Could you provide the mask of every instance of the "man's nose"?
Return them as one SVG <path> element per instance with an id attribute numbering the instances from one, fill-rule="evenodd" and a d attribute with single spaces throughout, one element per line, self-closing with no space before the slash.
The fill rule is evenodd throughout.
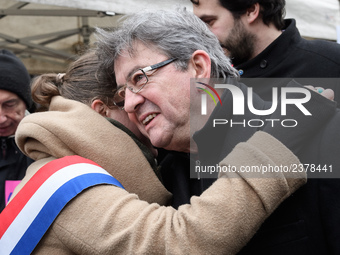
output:
<path id="1" fill-rule="evenodd" d="M 124 108 L 126 112 L 131 113 L 135 112 L 138 108 L 145 100 L 145 99 L 142 95 L 138 93 L 134 93 L 128 89 L 126 89 L 125 93 L 125 97 Z"/>
<path id="2" fill-rule="evenodd" d="M 0 109 L 0 123 L 4 123 L 7 119 L 7 115 L 6 115 L 4 110 L 1 108 Z"/>

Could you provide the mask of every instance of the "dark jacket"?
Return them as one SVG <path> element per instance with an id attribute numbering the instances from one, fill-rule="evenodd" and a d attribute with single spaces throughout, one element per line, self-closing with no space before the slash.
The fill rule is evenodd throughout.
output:
<path id="1" fill-rule="evenodd" d="M 250 243 L 243 250 L 242 254 L 340 254 L 340 245 L 338 241 L 340 234 L 338 229 L 339 223 L 340 204 L 339 200 L 340 190 L 340 179 L 321 179 L 309 179 L 308 184 L 295 194 L 292 198 L 288 200 L 270 217 Z M 308 40 L 301 38 L 294 19 L 286 20 L 286 27 L 282 34 L 260 54 L 253 59 L 235 67 L 242 72 L 242 78 L 267 77 L 288 77 L 293 78 L 301 84 L 309 84 L 333 89 L 335 93 L 335 101 L 340 102 L 340 44 L 323 40 Z M 340 118 L 338 112 L 304 147 L 298 155 L 302 162 L 333 166 L 333 171 L 339 171 L 339 136 Z M 271 100 L 271 85 L 266 82 L 253 81 L 257 84 L 252 85 L 248 78 L 246 84 L 254 87 L 254 91 L 266 100 Z M 274 85 L 279 88 L 280 83 Z M 284 82 L 280 84 L 284 86 Z"/>
<path id="2" fill-rule="evenodd" d="M 339 227 L 340 203 L 340 184 L 338 179 L 321 179 L 309 179 L 307 185 L 297 192 L 289 199 L 281 205 L 277 211 L 265 222 L 258 233 L 240 254 L 340 254 L 340 244 L 337 240 L 340 235 Z M 268 77 L 294 78 L 301 84 L 308 84 L 328 88 L 332 88 L 335 92 L 335 100 L 340 102 L 340 94 L 339 79 L 332 79 L 340 77 L 340 45 L 322 40 L 306 40 L 301 37 L 295 25 L 295 20 L 286 20 L 286 28 L 282 35 L 278 38 L 260 54 L 253 59 L 235 67 L 243 72 L 241 81 L 254 88 L 254 92 L 262 97 L 254 100 L 259 109 L 266 108 L 268 104 L 261 99 L 272 101 L 272 87 L 285 87 L 290 79 L 281 79 L 274 83 Z M 339 171 L 340 167 L 339 160 L 340 144 L 339 139 L 340 113 L 336 113 L 323 127 L 316 127 L 312 133 L 306 133 L 303 128 L 295 128 L 295 138 L 286 140 L 284 129 L 277 128 L 270 131 L 283 142 L 299 156 L 300 160 L 305 163 L 325 164 L 330 172 L 329 164 L 333 166 L 333 171 Z M 211 185 L 215 178 L 190 178 L 188 170 L 191 164 L 187 154 L 170 152 L 161 163 L 165 187 L 174 194 L 174 207 L 190 202 L 190 196 L 198 195 Z M 222 128 L 221 134 L 211 130 L 206 127 L 194 136 L 196 141 L 203 139 L 200 151 L 203 156 L 202 163 L 206 160 L 216 163 L 231 151 L 237 143 L 247 140 L 258 128 Z M 230 116 L 230 104 L 223 103 L 223 107 L 218 107 L 211 118 L 231 118 L 241 121 L 244 117 Z M 248 112 L 246 118 L 259 118 Z M 211 133 L 216 134 L 215 139 L 211 139 Z M 321 111 L 327 108 L 320 108 L 319 116 L 323 114 Z M 323 125 L 324 121 L 319 122 Z M 303 147 L 300 146 L 303 141 Z"/>
<path id="3" fill-rule="evenodd" d="M 283 78 L 287 77 L 292 78 L 310 78 L 301 82 L 298 80 L 301 84 L 308 84 L 333 89 L 335 93 L 335 101 L 340 102 L 340 86 L 339 79 L 327 79 L 326 83 L 314 78 L 340 78 L 340 45 L 336 43 L 323 40 L 307 40 L 302 38 L 298 30 L 294 19 L 285 20 L 286 27 L 283 33 L 261 53 L 254 58 L 235 67 L 242 72 L 241 78 L 249 78 L 262 77 L 271 78 L 269 77 Z M 263 83 L 262 85 L 254 86 L 254 91 L 258 94 L 265 100 L 271 101 L 271 85 Z"/>
<path id="4" fill-rule="evenodd" d="M 1 146 L 0 161 L 0 213 L 4 208 L 6 203 L 5 194 L 5 186 L 6 180 L 22 180 L 25 175 L 27 167 L 33 162 L 33 160 L 24 155 L 18 148 L 15 143 L 14 136 L 9 137 L 0 137 Z"/>
<path id="5" fill-rule="evenodd" d="M 307 184 L 288 199 L 270 216 L 257 233 L 240 254 L 320 254 L 340 254 L 340 245 L 339 241 L 340 231 L 338 227 L 340 223 L 340 187 L 339 180 L 333 177 L 339 178 L 340 162 L 340 142 L 334 142 L 340 140 L 339 128 L 340 124 L 340 113 L 338 108 L 333 115 L 322 120 L 322 124 L 313 129 L 308 128 L 309 123 L 318 122 L 317 116 L 327 114 L 326 110 L 330 105 L 326 105 L 321 109 L 317 106 L 313 107 L 313 103 L 307 106 L 312 113 L 314 118 L 301 122 L 302 126 L 294 128 L 293 137 L 288 135 L 287 129 L 281 127 L 277 128 L 260 127 L 271 133 L 296 153 L 302 163 L 324 167 L 324 171 L 315 171 L 309 172 L 309 178 Z M 199 148 L 201 162 L 207 162 L 211 164 L 218 162 L 233 149 L 236 144 L 248 139 L 258 128 L 246 126 L 233 128 L 221 125 L 214 128 L 210 124 L 212 120 L 224 118 L 239 121 L 260 118 L 247 111 L 244 116 L 231 116 L 232 100 L 231 94 L 227 90 L 223 96 L 223 107 L 217 106 L 204 128 L 195 134 L 194 138 Z M 259 109 L 268 109 L 267 103 L 255 95 L 254 102 Z M 247 91 L 243 88 L 244 94 Z M 314 177 L 322 177 L 317 179 Z"/>

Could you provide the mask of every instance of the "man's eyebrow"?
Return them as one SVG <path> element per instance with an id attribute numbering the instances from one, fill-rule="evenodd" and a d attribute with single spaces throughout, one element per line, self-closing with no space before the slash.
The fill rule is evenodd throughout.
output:
<path id="1" fill-rule="evenodd" d="M 14 98 L 12 99 L 7 100 L 3 103 L 15 103 L 19 102 L 19 99 L 18 98 Z"/>
<path id="2" fill-rule="evenodd" d="M 17 104 L 21 101 L 20 100 L 19 98 L 12 98 L 5 100 L 1 102 L 0 100 L 0 104 L 7 105 Z"/>
<path id="3" fill-rule="evenodd" d="M 202 20 L 207 19 L 216 18 L 216 15 L 208 14 L 204 14 L 198 17 Z"/>
<path id="4" fill-rule="evenodd" d="M 128 81 L 132 76 L 135 72 L 141 68 L 140 66 L 135 66 L 128 74 L 126 78 L 126 81 Z"/>
<path id="5" fill-rule="evenodd" d="M 135 72 L 141 68 L 140 66 L 135 66 L 128 74 L 126 77 L 126 82 L 130 79 Z M 118 89 L 126 85 L 127 84 L 122 84 L 124 85 L 117 85 L 117 87 Z"/>

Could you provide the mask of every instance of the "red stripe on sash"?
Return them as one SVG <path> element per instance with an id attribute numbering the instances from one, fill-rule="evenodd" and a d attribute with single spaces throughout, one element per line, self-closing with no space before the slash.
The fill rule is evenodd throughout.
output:
<path id="1" fill-rule="evenodd" d="M 82 163 L 86 163 L 99 166 L 99 165 L 92 161 L 81 157 L 76 155 L 72 156 L 67 156 L 62 158 L 58 160 L 54 160 L 50 162 L 46 165 L 39 169 L 37 173 L 32 177 L 18 193 L 16 196 L 16 203 L 9 203 L 6 208 L 0 215 L 0 239 L 11 224 L 32 196 L 45 181 L 52 175 L 59 170 L 65 167 L 73 164 Z"/>

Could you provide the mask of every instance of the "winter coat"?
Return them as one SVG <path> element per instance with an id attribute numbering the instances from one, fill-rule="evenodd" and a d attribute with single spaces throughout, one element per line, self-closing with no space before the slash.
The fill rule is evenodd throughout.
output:
<path id="1" fill-rule="evenodd" d="M 242 78 L 288 78 L 293 78 L 301 84 L 319 86 L 333 89 L 335 93 L 335 101 L 340 102 L 340 45 L 334 42 L 330 42 L 325 40 L 307 40 L 301 37 L 296 25 L 296 21 L 292 19 L 285 20 L 286 27 L 281 35 L 264 50 L 254 58 L 246 62 L 236 66 L 240 73 Z M 277 87 L 286 85 L 285 83 L 275 84 L 268 82 L 261 82 L 254 86 L 248 81 L 244 83 L 255 88 L 253 90 L 265 100 L 271 101 L 272 95 L 271 87 Z"/>
<path id="2" fill-rule="evenodd" d="M 48 112 L 35 113 L 25 118 L 18 127 L 17 142 L 20 148 L 36 161 L 28 168 L 26 176 L 18 187 L 18 191 L 38 169 L 55 158 L 76 154 L 95 161 L 121 182 L 126 190 L 110 185 L 101 185 L 90 188 L 78 195 L 63 209 L 36 248 L 33 254 L 173 254 L 234 254 L 244 245 L 256 231 L 265 218 L 287 197 L 303 183 L 305 179 L 285 178 L 286 173 L 272 173 L 271 178 L 227 178 L 229 173 L 223 173 L 213 186 L 199 197 L 192 197 L 191 204 L 183 205 L 177 210 L 161 205 L 169 202 L 170 195 L 158 179 L 138 146 L 125 132 L 112 126 L 109 122 L 84 104 L 54 96 Z M 255 165 L 262 163 L 275 165 L 299 163 L 298 159 L 277 140 L 265 132 L 259 132 L 247 142 L 241 144 L 220 163 L 225 165 L 232 164 L 239 168 L 242 164 Z M 303 172 L 298 177 L 305 177 Z M 239 176 L 246 176 L 241 172 Z"/>
<path id="3" fill-rule="evenodd" d="M 0 137 L 1 148 L 0 157 L 0 212 L 3 210 L 8 200 L 5 196 L 5 189 L 6 181 L 20 181 L 25 175 L 27 167 L 34 161 L 26 156 L 20 151 L 15 143 L 15 139 L 14 135 L 9 137 Z"/>

